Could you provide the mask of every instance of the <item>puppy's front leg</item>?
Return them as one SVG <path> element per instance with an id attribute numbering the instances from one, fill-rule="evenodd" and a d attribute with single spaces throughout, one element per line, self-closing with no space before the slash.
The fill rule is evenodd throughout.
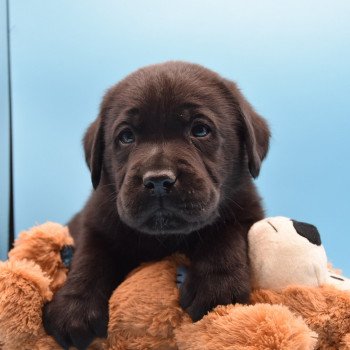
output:
<path id="1" fill-rule="evenodd" d="M 248 231 L 248 227 L 240 226 L 228 228 L 223 232 L 212 232 L 203 237 L 199 243 L 191 259 L 191 264 L 184 282 L 180 288 L 180 304 L 189 314 L 194 321 L 201 319 L 206 313 L 218 305 L 225 305 L 233 303 L 248 303 L 251 289 L 246 236 Z"/>
<path id="2" fill-rule="evenodd" d="M 63 286 L 54 296 L 53 300 L 49 303 L 45 305 L 43 312 L 43 321 L 46 332 L 54 337 L 63 348 L 67 349 L 71 346 L 74 346 L 80 350 L 85 349 L 95 337 L 106 337 L 107 333 L 108 317 L 108 301 L 112 292 L 124 276 L 123 269 L 117 262 L 118 258 L 115 251 L 111 250 L 111 245 L 101 238 L 97 237 L 92 237 L 86 236 L 78 247 L 73 259 L 71 271 L 70 271 L 66 282 Z"/>

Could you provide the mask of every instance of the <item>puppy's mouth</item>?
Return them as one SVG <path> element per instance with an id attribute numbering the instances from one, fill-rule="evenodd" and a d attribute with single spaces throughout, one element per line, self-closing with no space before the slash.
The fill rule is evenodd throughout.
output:
<path id="1" fill-rule="evenodd" d="M 199 219 L 192 218 L 192 220 L 189 220 L 182 215 L 174 211 L 167 209 L 163 208 L 159 208 L 149 215 L 143 223 L 138 229 L 144 233 L 153 234 L 188 234 L 194 231 L 198 230 L 211 223 L 215 219 L 216 215 L 211 215 L 208 217 Z"/>
<path id="2" fill-rule="evenodd" d="M 183 231 L 190 231 L 189 227 L 188 222 L 172 211 L 168 209 L 163 208 L 159 208 L 149 215 L 147 220 L 144 222 L 142 230 L 146 233 L 156 234 L 158 233 L 162 234 L 171 233 L 189 233 Z"/>
<path id="3" fill-rule="evenodd" d="M 179 207 L 159 205 L 153 205 L 148 202 L 148 207 L 144 208 L 135 215 L 130 216 L 127 212 L 123 211 L 121 218 L 127 225 L 141 232 L 148 234 L 188 234 L 212 223 L 216 219 L 218 215 L 216 210 L 211 210 L 195 204 L 191 204 L 190 208 L 186 207 Z"/>
<path id="4" fill-rule="evenodd" d="M 133 190 L 136 181 L 132 182 L 129 180 L 117 197 L 117 208 L 120 219 L 130 227 L 140 232 L 150 234 L 187 234 L 199 230 L 208 225 L 212 224 L 219 217 L 219 209 L 220 193 L 217 189 L 197 186 L 197 188 L 187 186 L 183 186 L 179 183 L 169 191 L 161 195 L 154 194 L 146 188 L 139 188 L 137 191 Z"/>

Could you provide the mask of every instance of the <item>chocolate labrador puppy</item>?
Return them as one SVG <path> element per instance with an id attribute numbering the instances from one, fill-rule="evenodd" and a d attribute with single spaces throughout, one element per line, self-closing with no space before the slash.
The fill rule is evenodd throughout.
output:
<path id="1" fill-rule="evenodd" d="M 260 198 L 251 179 L 258 176 L 261 164 L 268 150 L 270 132 L 265 120 L 254 111 L 234 83 L 199 65 L 181 62 L 169 62 L 143 68 L 133 73 L 107 91 L 102 102 L 99 115 L 86 132 L 84 145 L 87 163 L 90 169 L 94 190 L 84 208 L 70 222 L 69 227 L 77 245 L 67 282 L 44 308 L 44 327 L 65 349 L 71 345 L 84 350 L 94 337 L 105 337 L 107 333 L 108 315 L 108 301 L 113 291 L 123 280 L 128 273 L 142 262 L 158 260 L 177 251 L 185 254 L 191 259 L 191 266 L 180 290 L 180 304 L 196 322 L 217 304 L 248 303 L 250 291 L 250 278 L 247 251 L 247 233 L 252 224 L 264 217 Z"/>

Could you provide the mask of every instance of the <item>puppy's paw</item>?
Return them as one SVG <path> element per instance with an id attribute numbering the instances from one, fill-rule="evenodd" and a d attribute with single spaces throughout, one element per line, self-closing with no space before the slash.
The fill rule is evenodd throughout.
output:
<path id="1" fill-rule="evenodd" d="M 80 350 L 85 350 L 95 337 L 107 337 L 108 315 L 108 301 L 104 302 L 93 297 L 64 295 L 59 291 L 51 302 L 44 306 L 43 315 L 43 321 L 44 327 L 47 333 L 55 338 L 55 339 L 65 350 L 72 346 Z"/>
<path id="2" fill-rule="evenodd" d="M 249 302 L 250 290 L 249 283 L 245 283 L 244 281 L 239 285 L 229 274 L 225 275 L 221 274 L 202 274 L 192 269 L 188 271 L 185 281 L 180 287 L 180 305 L 189 314 L 193 321 L 197 321 L 218 305 L 227 305 L 233 303 L 240 303 L 245 304 Z"/>

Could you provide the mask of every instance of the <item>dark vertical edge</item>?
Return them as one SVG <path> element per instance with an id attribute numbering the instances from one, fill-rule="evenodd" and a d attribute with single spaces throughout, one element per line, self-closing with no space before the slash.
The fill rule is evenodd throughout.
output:
<path id="1" fill-rule="evenodd" d="M 10 26 L 10 5 L 9 0 L 6 0 L 7 20 L 7 38 L 8 72 L 8 80 L 9 102 L 9 153 L 9 176 L 10 174 L 9 183 L 9 244 L 9 251 L 12 247 L 14 242 L 15 235 L 14 218 L 14 197 L 13 174 L 13 131 L 12 108 L 12 91 L 11 68 L 11 63 Z"/>

